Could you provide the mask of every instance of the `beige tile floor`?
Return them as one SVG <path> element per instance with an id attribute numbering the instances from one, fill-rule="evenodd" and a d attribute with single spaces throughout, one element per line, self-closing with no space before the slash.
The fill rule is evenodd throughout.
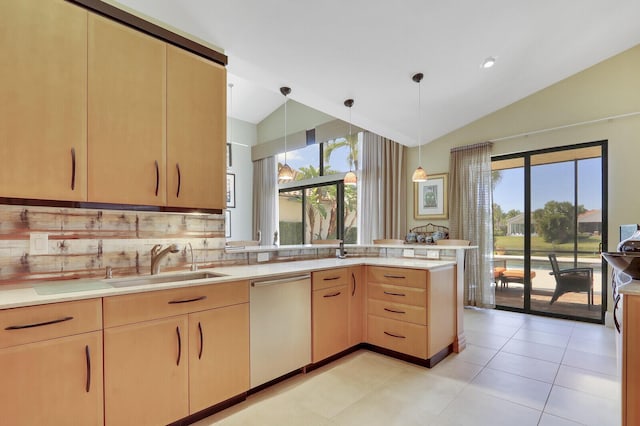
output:
<path id="1" fill-rule="evenodd" d="M 427 425 L 518 425 L 566 426 L 574 425 L 620 426 L 620 383 L 616 357 L 616 339 L 613 330 L 602 326 L 493 310 L 465 309 L 465 324 L 468 346 L 461 354 L 452 354 L 431 370 L 364 350 L 353 353 L 331 364 L 305 375 L 300 375 L 251 396 L 244 402 L 199 422 L 197 426 L 220 425 Z"/>

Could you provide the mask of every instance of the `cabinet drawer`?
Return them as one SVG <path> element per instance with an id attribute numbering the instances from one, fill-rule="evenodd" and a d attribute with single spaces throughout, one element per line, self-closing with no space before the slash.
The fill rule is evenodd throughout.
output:
<path id="1" fill-rule="evenodd" d="M 427 271 L 422 270 L 398 268 L 382 267 L 368 267 L 368 282 L 374 282 L 406 286 L 420 288 L 426 288 L 427 278 Z"/>
<path id="2" fill-rule="evenodd" d="M 104 298 L 103 304 L 104 314 L 104 324 L 105 328 L 154 319 L 189 313 L 225 306 L 248 302 L 249 298 L 249 289 L 247 281 L 215 284 L 149 292 L 109 297 Z"/>
<path id="3" fill-rule="evenodd" d="M 382 317 L 423 325 L 427 324 L 426 308 L 421 306 L 415 306 L 372 299 L 368 299 L 368 313 Z"/>
<path id="4" fill-rule="evenodd" d="M 376 283 L 368 283 L 368 297 L 379 300 L 412 305 L 426 307 L 426 290 L 422 289 L 384 284 Z"/>
<path id="5" fill-rule="evenodd" d="M 44 340 L 102 329 L 102 313 L 100 299 L 83 300 L 25 307 L 4 310 L 0 310 L 0 348 Z"/>
<path id="6" fill-rule="evenodd" d="M 427 327 L 400 321 L 368 315 L 368 342 L 371 344 L 423 359 L 427 359 Z"/>
<path id="7" fill-rule="evenodd" d="M 349 277 L 348 268 L 336 268 L 338 269 L 333 269 L 318 271 L 312 273 L 312 290 L 318 290 L 326 288 L 349 284 Z"/>

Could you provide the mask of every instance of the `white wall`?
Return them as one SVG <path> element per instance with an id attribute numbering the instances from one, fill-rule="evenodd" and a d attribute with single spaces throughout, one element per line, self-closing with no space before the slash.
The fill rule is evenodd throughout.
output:
<path id="1" fill-rule="evenodd" d="M 248 122 L 236 119 L 229 118 L 227 130 L 232 142 L 232 165 L 226 172 L 235 174 L 236 202 L 236 207 L 227 209 L 231 212 L 231 238 L 228 240 L 250 240 L 255 238 L 252 234 L 253 190 L 253 165 L 251 159 L 251 147 L 257 143 L 257 126 Z"/>
<path id="2" fill-rule="evenodd" d="M 631 116 L 522 136 L 494 143 L 493 154 L 498 155 L 608 139 L 608 175 L 609 249 L 615 250 L 619 224 L 640 223 L 640 199 L 633 191 L 640 159 L 640 45 L 635 47 L 472 123 L 422 147 L 423 166 L 428 173 L 448 172 L 450 148 L 546 129 L 550 129 L 627 114 Z M 406 175 L 408 194 L 413 194 L 411 175 L 417 164 L 417 148 L 411 148 L 407 155 L 408 164 Z M 413 197 L 410 198 L 407 221 L 409 227 L 424 225 L 427 221 L 416 221 L 413 216 Z"/>

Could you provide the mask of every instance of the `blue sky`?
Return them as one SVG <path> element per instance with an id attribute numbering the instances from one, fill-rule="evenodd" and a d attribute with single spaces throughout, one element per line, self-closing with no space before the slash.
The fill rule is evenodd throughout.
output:
<path id="1" fill-rule="evenodd" d="M 574 179 L 573 168 L 573 162 L 563 162 L 536 166 L 532 167 L 532 209 L 535 210 L 543 207 L 546 202 L 552 200 L 573 202 Z M 601 209 L 601 158 L 580 160 L 578 170 L 579 187 L 578 194 L 578 202 L 588 209 Z M 504 212 L 514 209 L 524 211 L 524 172 L 523 168 L 502 170 L 502 179 L 494 190 L 494 203 L 499 204 Z"/>

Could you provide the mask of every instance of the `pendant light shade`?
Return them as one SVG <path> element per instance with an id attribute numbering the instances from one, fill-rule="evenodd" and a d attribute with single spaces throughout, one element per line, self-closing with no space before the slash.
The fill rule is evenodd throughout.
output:
<path id="1" fill-rule="evenodd" d="M 285 97 L 284 106 L 284 135 L 285 153 L 284 164 L 280 168 L 278 172 L 278 180 L 290 181 L 294 179 L 294 173 L 291 167 L 287 163 L 287 100 L 287 96 L 291 93 L 291 89 L 288 87 L 281 87 L 280 90 L 281 94 Z"/>
<path id="2" fill-rule="evenodd" d="M 425 170 L 420 166 L 418 166 L 414 172 L 412 177 L 412 181 L 415 182 L 424 182 L 427 180 L 428 176 Z"/>
<path id="3" fill-rule="evenodd" d="M 351 109 L 354 103 L 354 99 L 348 99 L 344 101 L 344 105 L 349 108 L 349 133 L 347 138 L 347 142 L 349 146 L 350 152 L 349 166 L 350 168 L 349 172 L 347 172 L 344 178 L 344 184 L 346 185 L 353 186 L 357 185 L 357 176 L 355 172 L 351 168 L 354 160 L 353 157 L 353 151 L 351 143 Z"/>
<path id="4" fill-rule="evenodd" d="M 346 185 L 355 186 L 357 185 L 357 177 L 355 173 L 356 172 L 350 171 L 345 174 L 344 181 L 345 186 Z"/>
<path id="5" fill-rule="evenodd" d="M 419 164 L 413 174 L 412 179 L 413 182 L 425 182 L 428 178 L 427 174 L 420 164 L 422 160 L 421 155 L 421 102 L 420 83 L 423 78 L 423 73 L 417 73 L 412 76 L 412 80 L 418 84 L 418 140 L 417 140 L 419 149 L 418 164 Z"/>

